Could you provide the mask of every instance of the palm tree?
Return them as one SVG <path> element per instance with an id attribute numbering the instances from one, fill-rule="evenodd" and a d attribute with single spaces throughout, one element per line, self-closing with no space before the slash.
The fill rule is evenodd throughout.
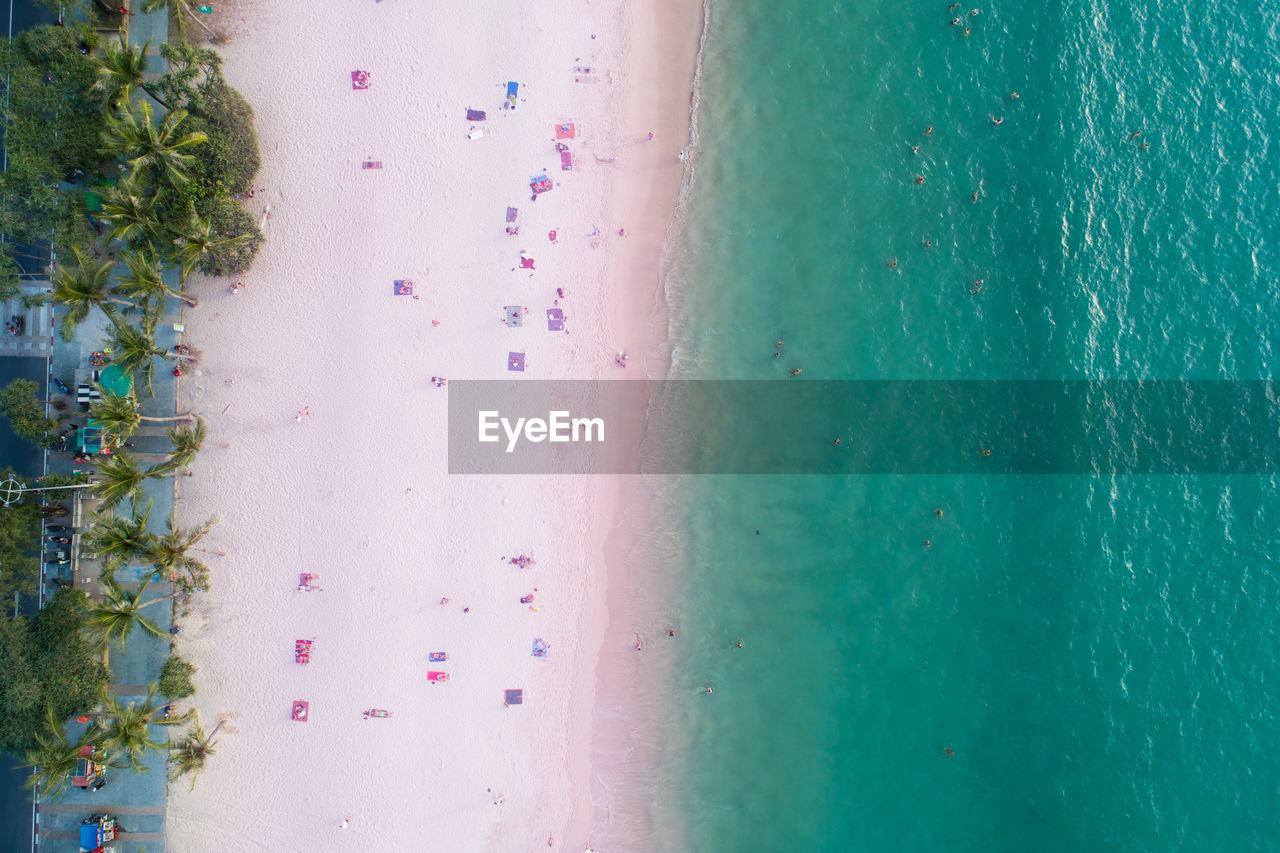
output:
<path id="1" fill-rule="evenodd" d="M 123 517 L 100 510 L 94 513 L 92 525 L 82 535 L 82 548 L 100 557 L 108 570 L 126 562 L 141 559 L 151 560 L 157 536 L 146 529 L 152 505 L 149 501 L 144 509 L 135 503 L 131 517 Z"/>
<path id="2" fill-rule="evenodd" d="M 219 552 L 196 548 L 197 544 L 216 522 L 216 518 L 211 518 L 196 527 L 184 530 L 177 526 L 176 515 L 171 514 L 168 520 L 168 531 L 162 535 L 157 536 L 152 544 L 150 558 L 156 569 L 165 573 L 169 580 L 187 589 L 208 586 L 209 570 L 206 564 L 188 553 L 194 551 L 223 555 Z"/>
<path id="3" fill-rule="evenodd" d="M 102 132 L 102 153 L 115 156 L 127 162 L 131 173 L 148 172 L 179 186 L 188 180 L 187 168 L 195 158 L 183 151 L 207 141 L 207 135 L 197 131 L 180 136 L 179 127 L 189 114 L 184 110 L 171 111 L 160 124 L 156 124 L 150 103 L 145 101 L 127 102 L 108 117 Z"/>
<path id="4" fill-rule="evenodd" d="M 53 301 L 65 305 L 69 310 L 60 323 L 60 334 L 65 341 L 71 341 L 78 325 L 87 318 L 93 307 L 100 307 L 114 323 L 118 325 L 117 310 L 112 306 L 119 305 L 132 307 L 132 303 L 112 296 L 110 278 L 114 262 L 110 260 L 96 267 L 78 248 L 72 248 L 75 265 L 58 266 L 52 277 L 53 289 L 49 298 Z"/>
<path id="5" fill-rule="evenodd" d="M 145 773 L 150 771 L 140 760 L 148 751 L 162 749 L 166 744 L 156 740 L 151 735 L 150 726 L 175 726 L 187 719 L 186 715 L 170 718 L 156 717 L 162 713 L 162 707 L 155 698 L 156 684 L 151 684 L 144 701 L 136 703 L 122 702 L 118 695 L 110 694 L 104 686 L 100 699 L 103 714 L 95 721 L 91 738 L 100 743 L 110 758 L 123 761 L 134 772 Z"/>
<path id="6" fill-rule="evenodd" d="M 91 54 L 90 59 L 97 66 L 98 80 L 94 83 L 93 90 L 104 92 L 104 103 L 110 106 L 113 102 L 130 100 L 135 87 L 141 89 L 167 109 L 169 105 L 154 93 L 147 83 L 145 75 L 149 64 L 147 52 L 151 42 L 150 37 L 142 47 L 129 47 L 122 38 L 117 42 L 107 42 L 103 55 Z"/>
<path id="7" fill-rule="evenodd" d="M 122 370 L 131 373 L 142 370 L 149 395 L 154 397 L 153 382 L 153 363 L 155 358 L 171 361 L 185 360 L 189 357 L 158 347 L 154 339 L 155 317 L 144 317 L 140 326 L 116 325 L 111 331 L 111 343 L 116 363 Z"/>
<path id="8" fill-rule="evenodd" d="M 150 13 L 166 5 L 168 6 L 171 20 L 178 39 L 187 41 L 187 20 L 183 15 L 188 16 L 198 24 L 208 35 L 211 41 L 219 40 L 217 33 L 204 24 L 193 9 L 193 3 L 189 0 L 144 0 L 141 8 L 143 13 Z"/>
<path id="9" fill-rule="evenodd" d="M 169 780 L 173 781 L 186 774 L 191 773 L 191 789 L 193 790 L 199 772 L 203 769 L 206 759 L 214 754 L 216 742 L 214 738 L 227 719 L 220 719 L 215 729 L 205 736 L 198 719 L 193 714 L 192 727 L 175 742 L 171 742 L 169 749 L 169 760 L 171 767 Z"/>
<path id="10" fill-rule="evenodd" d="M 163 272 L 157 259 L 147 250 L 131 250 L 120 256 L 129 272 L 118 280 L 117 290 L 137 300 L 140 304 L 147 305 L 154 298 L 157 312 L 167 297 L 175 297 L 192 307 L 199 304 L 198 298 L 169 287 L 163 280 Z"/>
<path id="11" fill-rule="evenodd" d="M 194 213 L 183 230 L 174 229 L 172 236 L 172 248 L 168 254 L 171 261 L 179 266 L 183 282 L 206 258 L 211 258 L 219 247 L 229 247 L 248 240 L 252 237 L 251 232 L 220 240 L 216 236 L 210 223 Z"/>
<path id="12" fill-rule="evenodd" d="M 36 772 L 24 782 L 25 787 L 31 788 L 38 784 L 45 799 L 56 799 L 65 791 L 79 766 L 82 744 L 72 742 L 67 738 L 63 724 L 55 717 L 52 707 L 46 707 L 47 731 L 35 733 L 36 746 L 25 752 L 25 766 L 35 768 Z"/>
<path id="13" fill-rule="evenodd" d="M 159 417 L 141 415 L 137 405 L 131 397 L 121 397 L 108 391 L 103 391 L 101 398 L 90 406 L 89 417 L 98 421 L 104 432 L 121 437 L 126 437 L 131 434 L 144 422 L 159 422 L 190 421 L 198 417 L 190 413 L 180 413 L 173 416 Z"/>
<path id="14" fill-rule="evenodd" d="M 105 508 L 112 508 L 124 500 L 133 496 L 148 479 L 159 479 L 168 473 L 160 464 L 142 469 L 128 452 L 118 449 L 110 455 L 100 455 L 94 458 L 94 464 L 101 479 L 92 483 L 88 491 L 102 501 Z"/>
<path id="15" fill-rule="evenodd" d="M 123 652 L 127 638 L 135 627 L 141 627 L 146 633 L 159 637 L 166 636 L 153 622 L 142 615 L 140 611 L 154 604 L 173 598 L 179 590 L 146 602 L 140 602 L 150 580 L 143 582 L 138 590 L 131 594 L 125 591 L 112 579 L 104 583 L 105 591 L 101 600 L 90 598 L 86 605 L 85 629 L 94 648 L 103 651 L 104 659 L 111 644 L 118 641 Z"/>
<path id="16" fill-rule="evenodd" d="M 196 416 L 193 423 L 189 423 L 169 428 L 167 433 L 173 445 L 173 451 L 166 465 L 172 468 L 175 472 L 184 468 L 192 461 L 204 444 L 207 438 L 207 429 L 204 420 Z"/>
<path id="17" fill-rule="evenodd" d="M 116 184 L 103 198 L 101 217 L 112 224 L 113 229 L 109 240 L 127 243 L 136 239 L 148 242 L 155 242 L 160 239 L 159 225 L 160 217 L 157 210 L 160 194 L 144 186 L 140 178 L 130 175 Z"/>

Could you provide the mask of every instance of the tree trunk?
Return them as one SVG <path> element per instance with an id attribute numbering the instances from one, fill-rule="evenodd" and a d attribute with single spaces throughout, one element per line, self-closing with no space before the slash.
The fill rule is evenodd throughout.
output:
<path id="1" fill-rule="evenodd" d="M 194 422 L 195 416 L 191 413 L 183 413 L 170 417 L 151 417 L 138 415 L 141 421 L 152 422 L 168 422 L 182 420 L 188 423 Z"/>
<path id="2" fill-rule="evenodd" d="M 204 24 L 197 14 L 190 9 L 184 2 L 182 8 L 210 37 L 213 42 L 219 41 L 217 33 Z"/>

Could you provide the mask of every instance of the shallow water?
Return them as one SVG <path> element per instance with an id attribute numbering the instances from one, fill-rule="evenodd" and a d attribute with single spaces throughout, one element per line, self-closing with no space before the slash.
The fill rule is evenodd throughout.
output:
<path id="1" fill-rule="evenodd" d="M 681 535 L 688 550 L 669 572 L 677 585 L 678 667 L 665 726 L 672 737 L 658 771 L 670 784 L 654 809 L 664 850 L 1270 850 L 1280 844 L 1269 810 L 1278 786 L 1275 680 L 1278 484 L 1265 477 L 701 477 L 661 491 L 657 535 Z M 853 379 L 1266 378 L 1274 372 L 1276 242 L 1266 237 L 1276 218 L 1277 4 L 1203 3 L 1143 7 L 1102 0 L 1037 8 L 1000 1 L 952 28 L 946 3 L 846 4 L 713 0 L 698 117 L 699 143 L 684 232 L 671 254 L 674 376 L 697 378 Z M 706 453 L 743 454 L 751 448 L 715 446 L 714 418 L 752 417 L 750 412 L 709 412 L 696 423 Z"/>

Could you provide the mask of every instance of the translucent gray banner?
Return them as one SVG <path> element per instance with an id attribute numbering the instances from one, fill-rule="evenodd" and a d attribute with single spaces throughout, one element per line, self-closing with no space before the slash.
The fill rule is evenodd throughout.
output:
<path id="1" fill-rule="evenodd" d="M 1272 381 L 806 381 L 454 381 L 449 384 L 449 471 L 458 474 L 1090 474 L 1273 474 L 1280 470 L 1280 414 Z"/>

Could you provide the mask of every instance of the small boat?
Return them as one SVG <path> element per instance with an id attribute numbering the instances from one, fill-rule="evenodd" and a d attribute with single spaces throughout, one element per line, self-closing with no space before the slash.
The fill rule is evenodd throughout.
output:
<path id="1" fill-rule="evenodd" d="M 391 716 L 391 712 L 384 709 L 368 709 L 363 712 L 364 719 L 375 718 L 387 718 Z"/>

